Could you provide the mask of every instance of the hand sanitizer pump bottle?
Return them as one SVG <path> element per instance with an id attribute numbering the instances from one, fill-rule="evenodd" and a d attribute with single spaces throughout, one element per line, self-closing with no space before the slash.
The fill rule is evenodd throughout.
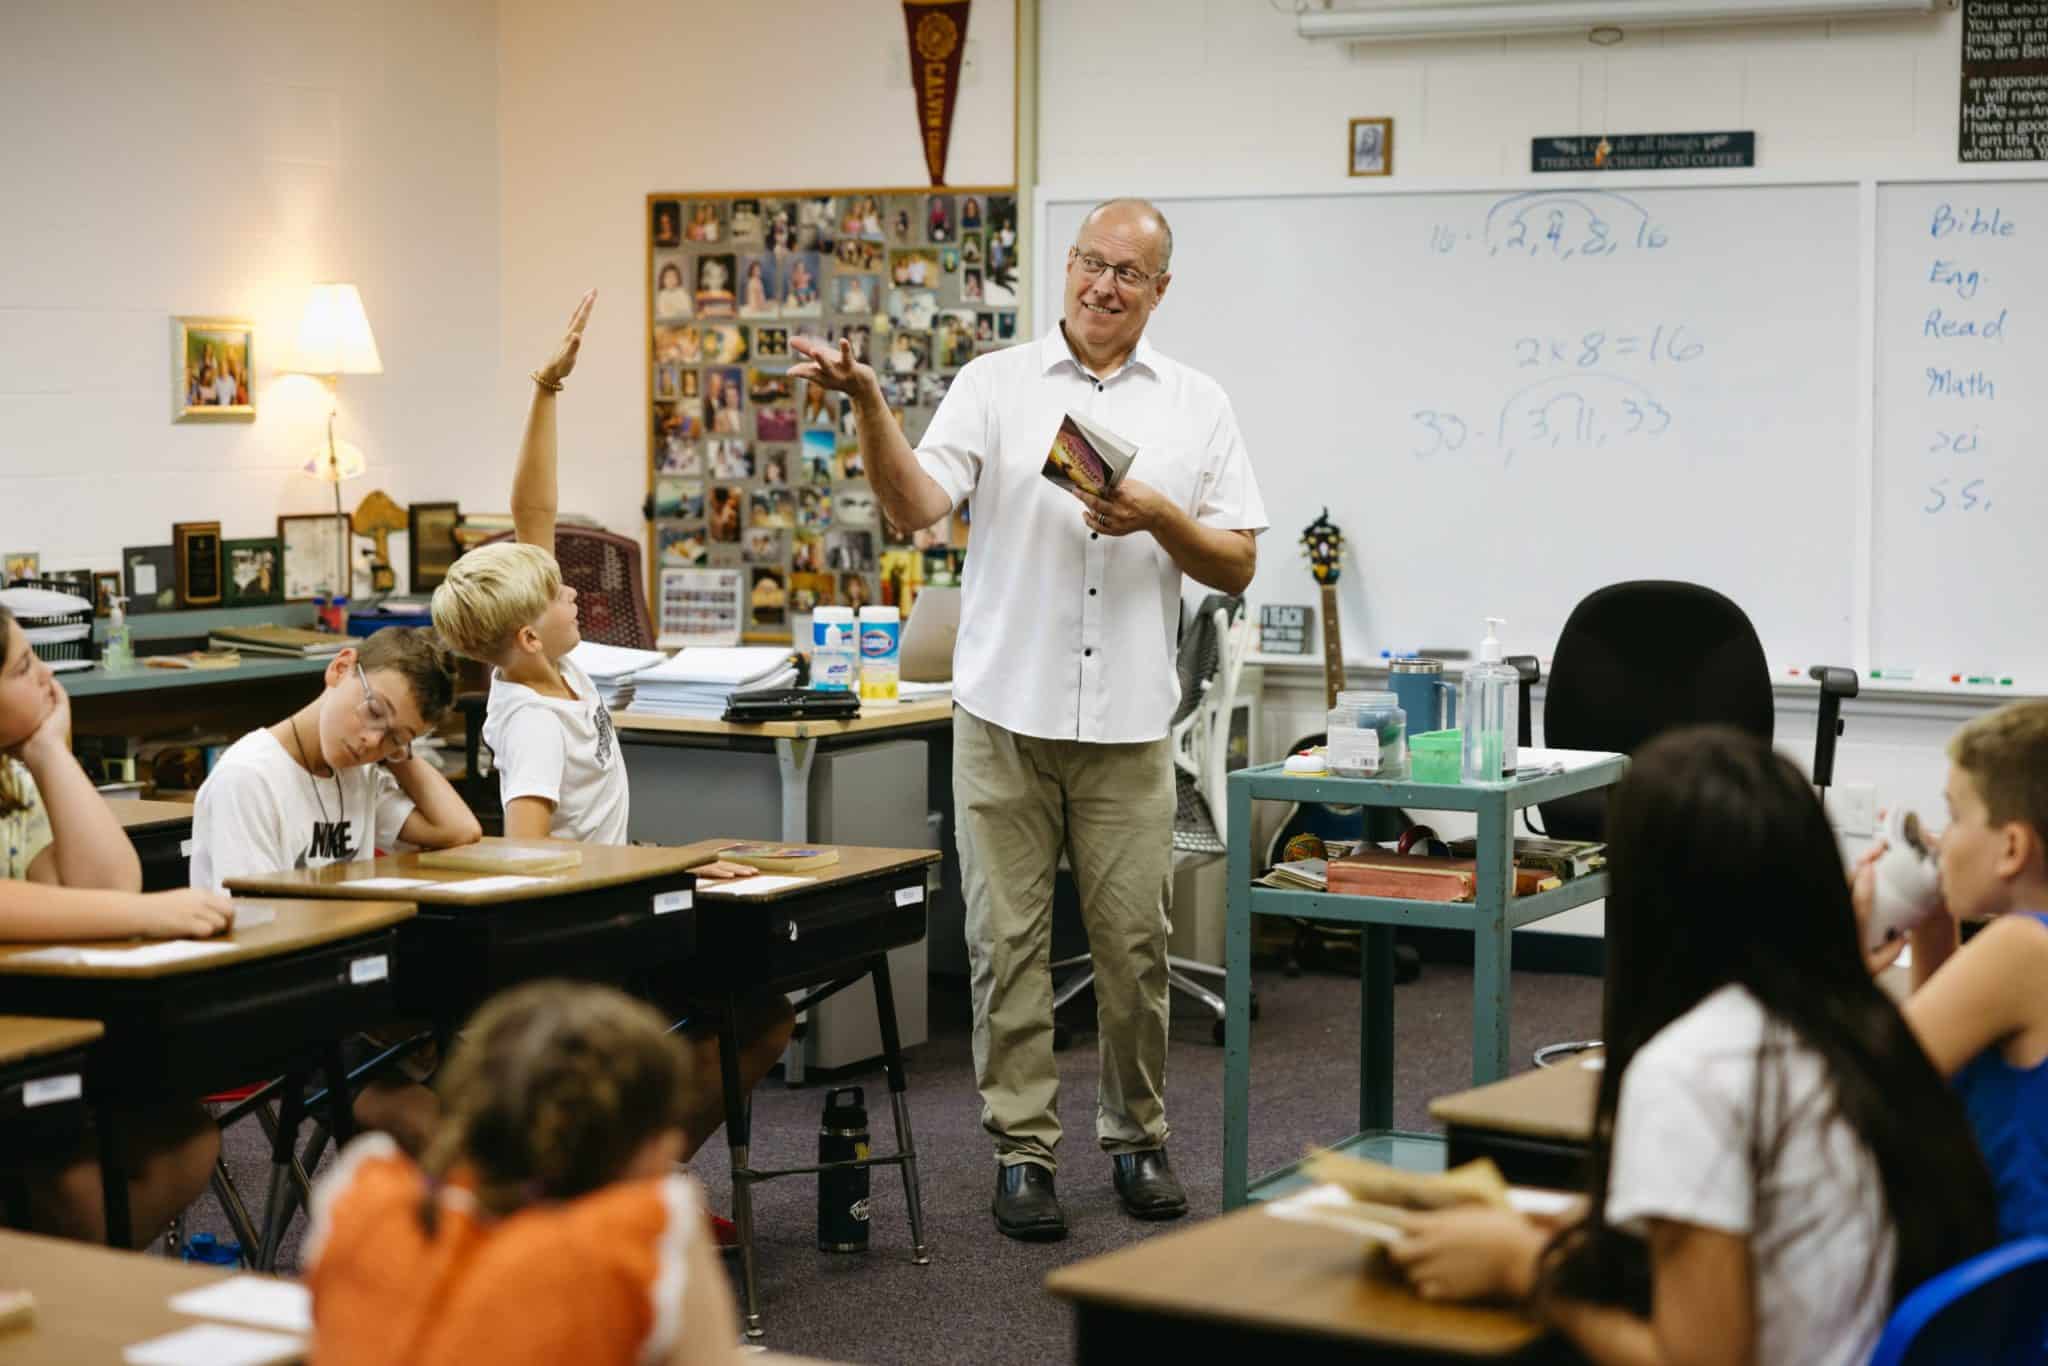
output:
<path id="1" fill-rule="evenodd" d="M 1502 647 L 1495 630 L 1505 619 L 1487 617 L 1488 631 L 1480 646 L 1477 661 L 1464 672 L 1460 710 L 1463 733 L 1462 781 L 1498 783 L 1513 776 L 1517 768 L 1515 696 L 1519 683 L 1519 671 L 1503 663 Z"/>

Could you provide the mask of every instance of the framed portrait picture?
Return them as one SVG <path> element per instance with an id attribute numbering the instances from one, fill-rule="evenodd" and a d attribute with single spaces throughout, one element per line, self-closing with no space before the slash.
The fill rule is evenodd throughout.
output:
<path id="1" fill-rule="evenodd" d="M 149 547 L 133 547 L 123 549 L 123 571 L 128 601 L 126 610 L 131 615 L 174 610 L 177 604 L 176 592 L 177 578 L 174 547 L 168 545 Z"/>
<path id="2" fill-rule="evenodd" d="M 114 598 L 123 596 L 123 585 L 121 571 L 95 571 L 92 576 L 94 589 L 95 615 L 103 619 L 110 616 Z"/>
<path id="3" fill-rule="evenodd" d="M 214 522 L 174 523 L 173 532 L 179 606 L 188 608 L 218 605 L 222 600 L 222 563 L 220 523 Z"/>
<path id="4" fill-rule="evenodd" d="M 253 325 L 242 320 L 200 317 L 173 317 L 172 322 L 173 346 L 174 421 L 255 419 L 253 353 Z"/>
<path id="5" fill-rule="evenodd" d="M 282 601 L 281 550 L 279 539 L 265 538 L 229 540 L 222 543 L 223 579 L 223 606 L 247 606 L 275 604 Z"/>
<path id="6" fill-rule="evenodd" d="M 40 560 L 39 552 L 7 552 L 0 560 L 0 584 L 11 583 L 19 579 L 38 577 Z"/>
<path id="7" fill-rule="evenodd" d="M 408 509 L 409 590 L 415 593 L 429 591 L 442 583 L 448 570 L 462 551 L 453 534 L 460 517 L 459 503 L 452 502 L 414 502 Z"/>
<path id="8" fill-rule="evenodd" d="M 1352 118 L 1349 123 L 1347 148 L 1349 176 L 1385 176 L 1391 174 L 1393 121 L 1391 117 Z"/>
<path id="9" fill-rule="evenodd" d="M 283 595 L 285 601 L 309 601 L 333 592 L 339 572 L 338 563 L 348 526 L 346 518 L 326 513 L 305 515 L 280 515 L 277 520 Z"/>

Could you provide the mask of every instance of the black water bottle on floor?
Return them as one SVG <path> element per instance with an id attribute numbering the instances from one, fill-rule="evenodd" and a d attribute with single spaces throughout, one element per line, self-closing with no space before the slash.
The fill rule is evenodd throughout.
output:
<path id="1" fill-rule="evenodd" d="M 829 1252 L 865 1252 L 869 1247 L 870 1169 L 863 1167 L 820 1172 L 818 1184 L 818 1247 Z M 862 1088 L 845 1086 L 828 1092 L 819 1136 L 818 1159 L 820 1164 L 865 1159 L 870 1155 L 870 1138 Z"/>

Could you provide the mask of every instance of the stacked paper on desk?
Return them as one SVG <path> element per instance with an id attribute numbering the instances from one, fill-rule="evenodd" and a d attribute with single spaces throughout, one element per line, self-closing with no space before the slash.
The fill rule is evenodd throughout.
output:
<path id="1" fill-rule="evenodd" d="M 597 688 L 600 700 L 610 709 L 622 710 L 632 705 L 634 694 L 634 679 L 640 672 L 665 662 L 668 657 L 663 651 L 621 648 L 584 639 L 567 656 L 589 676 Z"/>
<path id="2" fill-rule="evenodd" d="M 634 709 L 645 714 L 721 718 L 732 694 L 736 691 L 794 686 L 796 671 L 792 651 L 782 647 L 686 648 L 669 660 L 635 675 Z"/>

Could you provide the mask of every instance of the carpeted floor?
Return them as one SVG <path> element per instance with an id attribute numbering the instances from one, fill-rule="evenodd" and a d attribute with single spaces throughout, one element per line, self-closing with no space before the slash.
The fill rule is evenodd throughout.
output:
<path id="1" fill-rule="evenodd" d="M 911 1266 L 901 1184 L 892 1172 L 876 1172 L 871 1251 L 835 1256 L 814 1249 L 816 1178 L 794 1176 L 756 1190 L 765 1343 L 777 1350 L 849 1362 L 943 1366 L 1062 1362 L 1070 1358 L 1069 1311 L 1040 1289 L 1047 1271 L 1177 1225 L 1140 1224 L 1121 1214 L 1092 1129 L 1096 1058 L 1090 1027 L 1060 1060 L 1067 1130 L 1058 1184 L 1072 1231 L 1065 1242 L 1026 1246 L 996 1234 L 988 1212 L 994 1179 L 992 1149 L 980 1126 L 968 1044 L 968 1006 L 963 984 L 933 981 L 930 1042 L 909 1053 L 909 1076 L 931 1264 Z M 1356 1131 L 1359 1010 L 1356 979 L 1314 974 L 1291 980 L 1271 970 L 1256 977 L 1263 1015 L 1254 1029 L 1251 1149 L 1254 1173 L 1294 1160 L 1311 1143 Z M 1403 1129 L 1434 1130 L 1425 1113 L 1428 1100 L 1470 1084 L 1471 977 L 1469 969 L 1431 962 L 1420 980 L 1396 990 L 1396 1124 Z M 1193 1004 L 1176 998 L 1167 1107 L 1174 1129 L 1170 1152 L 1198 1219 L 1220 1211 L 1222 1055 Z M 1513 980 L 1513 1055 L 1519 1071 L 1540 1043 L 1597 1034 L 1601 984 L 1594 978 L 1517 972 Z M 773 1078 L 756 1093 L 754 1161 L 761 1166 L 814 1162 L 824 1083 L 791 1090 Z M 246 1199 L 261 1200 L 268 1154 L 252 1121 L 229 1135 L 229 1164 Z M 863 1084 L 878 1149 L 890 1142 L 886 1086 L 878 1066 L 832 1077 L 832 1084 Z M 731 1209 L 726 1150 L 716 1142 L 694 1164 L 716 1209 Z M 225 1221 L 210 1199 L 192 1212 L 188 1228 L 228 1235 Z M 286 1266 L 295 1265 L 300 1221 L 286 1250 Z"/>

